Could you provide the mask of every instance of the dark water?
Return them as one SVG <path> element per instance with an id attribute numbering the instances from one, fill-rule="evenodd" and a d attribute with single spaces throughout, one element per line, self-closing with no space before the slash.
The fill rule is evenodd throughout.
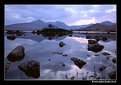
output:
<path id="1" fill-rule="evenodd" d="M 17 61 L 11 64 L 10 69 L 5 75 L 5 79 L 35 79 L 24 74 L 24 72 L 20 71 L 17 66 L 24 62 L 28 60 L 32 60 L 32 59 L 37 61 L 40 62 L 40 77 L 37 79 L 34 80 L 40 80 L 44 79 L 45 80 L 49 79 L 56 80 L 64 80 L 66 79 L 71 80 L 73 76 L 75 80 L 84 80 L 82 79 L 88 80 L 92 80 L 96 78 L 90 76 L 94 75 L 95 70 L 97 75 L 103 79 L 111 79 L 108 77 L 108 73 L 112 70 L 116 69 L 116 63 L 115 65 L 112 61 L 112 58 L 116 57 L 116 35 L 115 33 L 111 34 L 103 34 L 99 33 L 93 34 L 71 34 L 62 36 L 57 36 L 49 35 L 51 36 L 46 36 L 34 34 L 30 32 L 27 32 L 22 35 L 16 36 L 15 34 L 16 37 L 11 39 L 6 37 L 10 34 L 6 34 L 5 32 L 5 52 L 4 61 L 5 65 L 8 61 L 6 58 L 9 53 L 15 48 L 19 45 L 20 45 L 24 46 L 25 50 L 25 56 L 23 60 L 19 61 Z M 88 40 L 89 39 L 97 39 L 99 44 L 104 45 L 104 49 L 101 51 L 97 53 L 90 51 L 87 50 Z M 86 62 L 86 66 L 85 64 L 82 69 L 79 69 L 74 63 L 71 59 L 73 57 L 77 57 L 85 61 Z M 102 65 L 106 65 L 107 67 L 104 71 L 100 72 L 98 68 Z M 103 53 L 101 52 L 107 52 L 111 54 L 109 59 L 107 60 L 106 56 L 101 54 Z M 60 47 L 59 44 L 60 41 L 62 41 L 66 44 L 62 47 Z M 61 63 L 62 61 L 65 65 L 66 66 L 62 66 Z M 53 53 L 55 52 L 56 54 Z M 60 53 L 62 54 L 57 54 Z"/>

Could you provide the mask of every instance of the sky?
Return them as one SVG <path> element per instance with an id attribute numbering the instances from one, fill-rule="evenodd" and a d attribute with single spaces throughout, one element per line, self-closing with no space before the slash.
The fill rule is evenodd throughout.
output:
<path id="1" fill-rule="evenodd" d="M 53 21 L 52 22 L 58 21 L 63 22 L 68 25 L 70 26 L 73 25 L 83 25 L 96 23 L 100 23 L 104 21 L 110 21 L 114 23 L 116 23 L 116 5 L 18 5 L 12 4 L 10 5 L 6 5 L 4 6 L 5 18 L 4 16 L 5 21 L 5 25 L 8 25 L 18 23 L 22 23 L 29 22 L 40 19 L 41 20 L 45 22 Z"/>

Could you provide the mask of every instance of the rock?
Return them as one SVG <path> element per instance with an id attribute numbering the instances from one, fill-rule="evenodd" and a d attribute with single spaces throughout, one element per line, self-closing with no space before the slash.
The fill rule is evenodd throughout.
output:
<path id="1" fill-rule="evenodd" d="M 99 43 L 95 40 L 90 39 L 89 41 L 88 39 L 88 44 L 94 44 Z"/>
<path id="2" fill-rule="evenodd" d="M 81 59 L 72 57 L 71 60 L 75 63 L 73 64 L 77 65 L 80 69 L 87 63 L 82 60 Z"/>
<path id="3" fill-rule="evenodd" d="M 48 61 L 51 61 L 51 59 L 48 59 Z"/>
<path id="4" fill-rule="evenodd" d="M 108 66 L 102 65 L 99 69 L 99 71 L 104 71 L 107 67 Z"/>
<path id="5" fill-rule="evenodd" d="M 11 40 L 15 40 L 16 38 L 16 36 L 14 35 L 11 35 L 7 36 L 7 39 Z"/>
<path id="6" fill-rule="evenodd" d="M 10 69 L 11 64 L 13 63 L 9 62 L 7 63 L 6 63 L 4 67 L 5 71 L 6 74 Z"/>
<path id="7" fill-rule="evenodd" d="M 63 47 L 65 44 L 61 41 L 59 44 L 60 47 Z"/>
<path id="8" fill-rule="evenodd" d="M 24 72 L 27 76 L 35 78 L 38 78 L 40 75 L 40 63 L 34 60 L 30 60 L 32 61 L 27 61 L 22 64 L 18 66 L 19 69 Z"/>
<path id="9" fill-rule="evenodd" d="M 105 41 L 107 40 L 107 37 L 103 37 L 102 40 Z"/>
<path id="10" fill-rule="evenodd" d="M 22 46 L 17 46 L 7 57 L 8 60 L 12 62 L 19 61 L 23 59 L 25 55 L 24 51 L 25 51 L 24 47 Z"/>
<path id="11" fill-rule="evenodd" d="M 95 54 L 95 56 L 99 56 L 99 54 Z"/>
<path id="12" fill-rule="evenodd" d="M 97 43 L 95 44 L 88 44 L 88 51 L 92 51 L 98 53 L 96 52 L 100 52 L 104 47 L 104 46 Z"/>
<path id="13" fill-rule="evenodd" d="M 116 63 L 116 58 L 113 58 L 112 61 L 114 63 Z"/>
<path id="14" fill-rule="evenodd" d="M 65 66 L 64 62 L 60 62 L 61 65 L 64 66 Z"/>
<path id="15" fill-rule="evenodd" d="M 106 55 L 111 55 L 111 54 L 107 52 L 104 52 L 101 54 Z"/>
<path id="16" fill-rule="evenodd" d="M 53 54 L 63 55 L 62 54 L 64 53 L 58 52 L 53 52 Z"/>
<path id="17" fill-rule="evenodd" d="M 63 54 L 62 56 L 67 56 L 67 54 Z"/>
<path id="18" fill-rule="evenodd" d="M 111 71 L 108 75 L 110 79 L 116 79 L 116 69 L 115 71 Z"/>

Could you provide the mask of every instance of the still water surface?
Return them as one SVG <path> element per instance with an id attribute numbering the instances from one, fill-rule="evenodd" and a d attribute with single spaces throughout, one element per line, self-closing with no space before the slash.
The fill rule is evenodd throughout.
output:
<path id="1" fill-rule="evenodd" d="M 96 71 L 97 76 L 101 76 L 104 79 L 109 79 L 108 74 L 111 70 L 116 69 L 116 64 L 115 64 L 110 60 L 115 57 L 116 57 L 116 34 L 100 34 L 102 33 L 96 34 L 89 34 L 75 33 L 71 35 L 59 36 L 45 36 L 41 35 L 33 34 L 30 32 L 26 32 L 24 35 L 20 36 L 15 36 L 18 37 L 14 40 L 8 40 L 6 36 L 9 35 L 5 33 L 5 37 L 4 40 L 5 40 L 5 44 L 4 49 L 5 47 L 4 56 L 4 63 L 6 63 L 8 62 L 6 58 L 9 53 L 15 48 L 19 45 L 20 45 L 24 46 L 25 50 L 25 56 L 23 60 L 12 63 L 10 69 L 6 75 L 5 73 L 5 79 L 35 79 L 25 75 L 24 72 L 20 71 L 17 66 L 24 62 L 32 59 L 40 62 L 40 77 L 35 80 L 48 80 L 46 79 L 53 80 L 66 80 L 64 79 L 70 80 L 73 76 L 75 80 L 83 80 L 84 78 L 87 80 L 92 80 L 95 78 L 90 76 L 94 75 L 94 71 Z M 90 37 L 91 35 L 91 38 L 95 38 L 95 36 L 105 37 L 108 39 L 104 40 L 99 40 L 98 44 L 104 45 L 104 49 L 101 51 L 97 53 L 90 51 L 87 50 L 88 40 L 87 38 Z M 81 59 L 85 61 L 87 63 L 80 69 L 78 68 L 71 59 L 72 57 L 76 57 Z M 108 52 L 112 55 L 110 55 L 110 59 L 108 61 L 105 55 L 102 55 L 102 52 Z M 104 64 L 108 67 L 102 72 L 99 71 L 99 67 Z M 62 47 L 60 47 L 59 44 L 60 41 L 62 41 L 66 44 Z M 65 54 L 68 56 L 64 56 L 59 54 L 54 54 L 54 52 L 59 52 L 63 54 Z M 66 65 L 64 66 L 63 66 L 59 63 L 63 62 Z M 95 66 L 95 70 L 94 68 Z"/>

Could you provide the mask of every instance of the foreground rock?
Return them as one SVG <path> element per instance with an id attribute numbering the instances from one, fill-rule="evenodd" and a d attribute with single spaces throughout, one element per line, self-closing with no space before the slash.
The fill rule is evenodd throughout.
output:
<path id="1" fill-rule="evenodd" d="M 76 58 L 72 57 L 71 59 L 74 63 L 76 65 L 81 69 L 86 63 L 86 62 L 78 58 Z"/>
<path id="2" fill-rule="evenodd" d="M 108 75 L 110 79 L 116 79 L 116 69 L 115 71 L 111 71 Z"/>
<path id="3" fill-rule="evenodd" d="M 24 47 L 22 46 L 17 46 L 7 57 L 8 60 L 12 62 L 19 61 L 23 59 L 25 55 L 24 51 L 25 51 Z"/>
<path id="4" fill-rule="evenodd" d="M 59 44 L 60 47 L 62 47 L 66 44 L 61 41 Z"/>
<path id="5" fill-rule="evenodd" d="M 88 40 L 88 51 L 99 52 L 104 48 L 104 46 L 99 44 L 96 40 Z"/>
<path id="6" fill-rule="evenodd" d="M 30 60 L 32 61 L 27 61 L 24 63 L 18 66 L 19 69 L 24 72 L 27 76 L 35 78 L 38 78 L 40 75 L 40 63 L 34 60 Z"/>

